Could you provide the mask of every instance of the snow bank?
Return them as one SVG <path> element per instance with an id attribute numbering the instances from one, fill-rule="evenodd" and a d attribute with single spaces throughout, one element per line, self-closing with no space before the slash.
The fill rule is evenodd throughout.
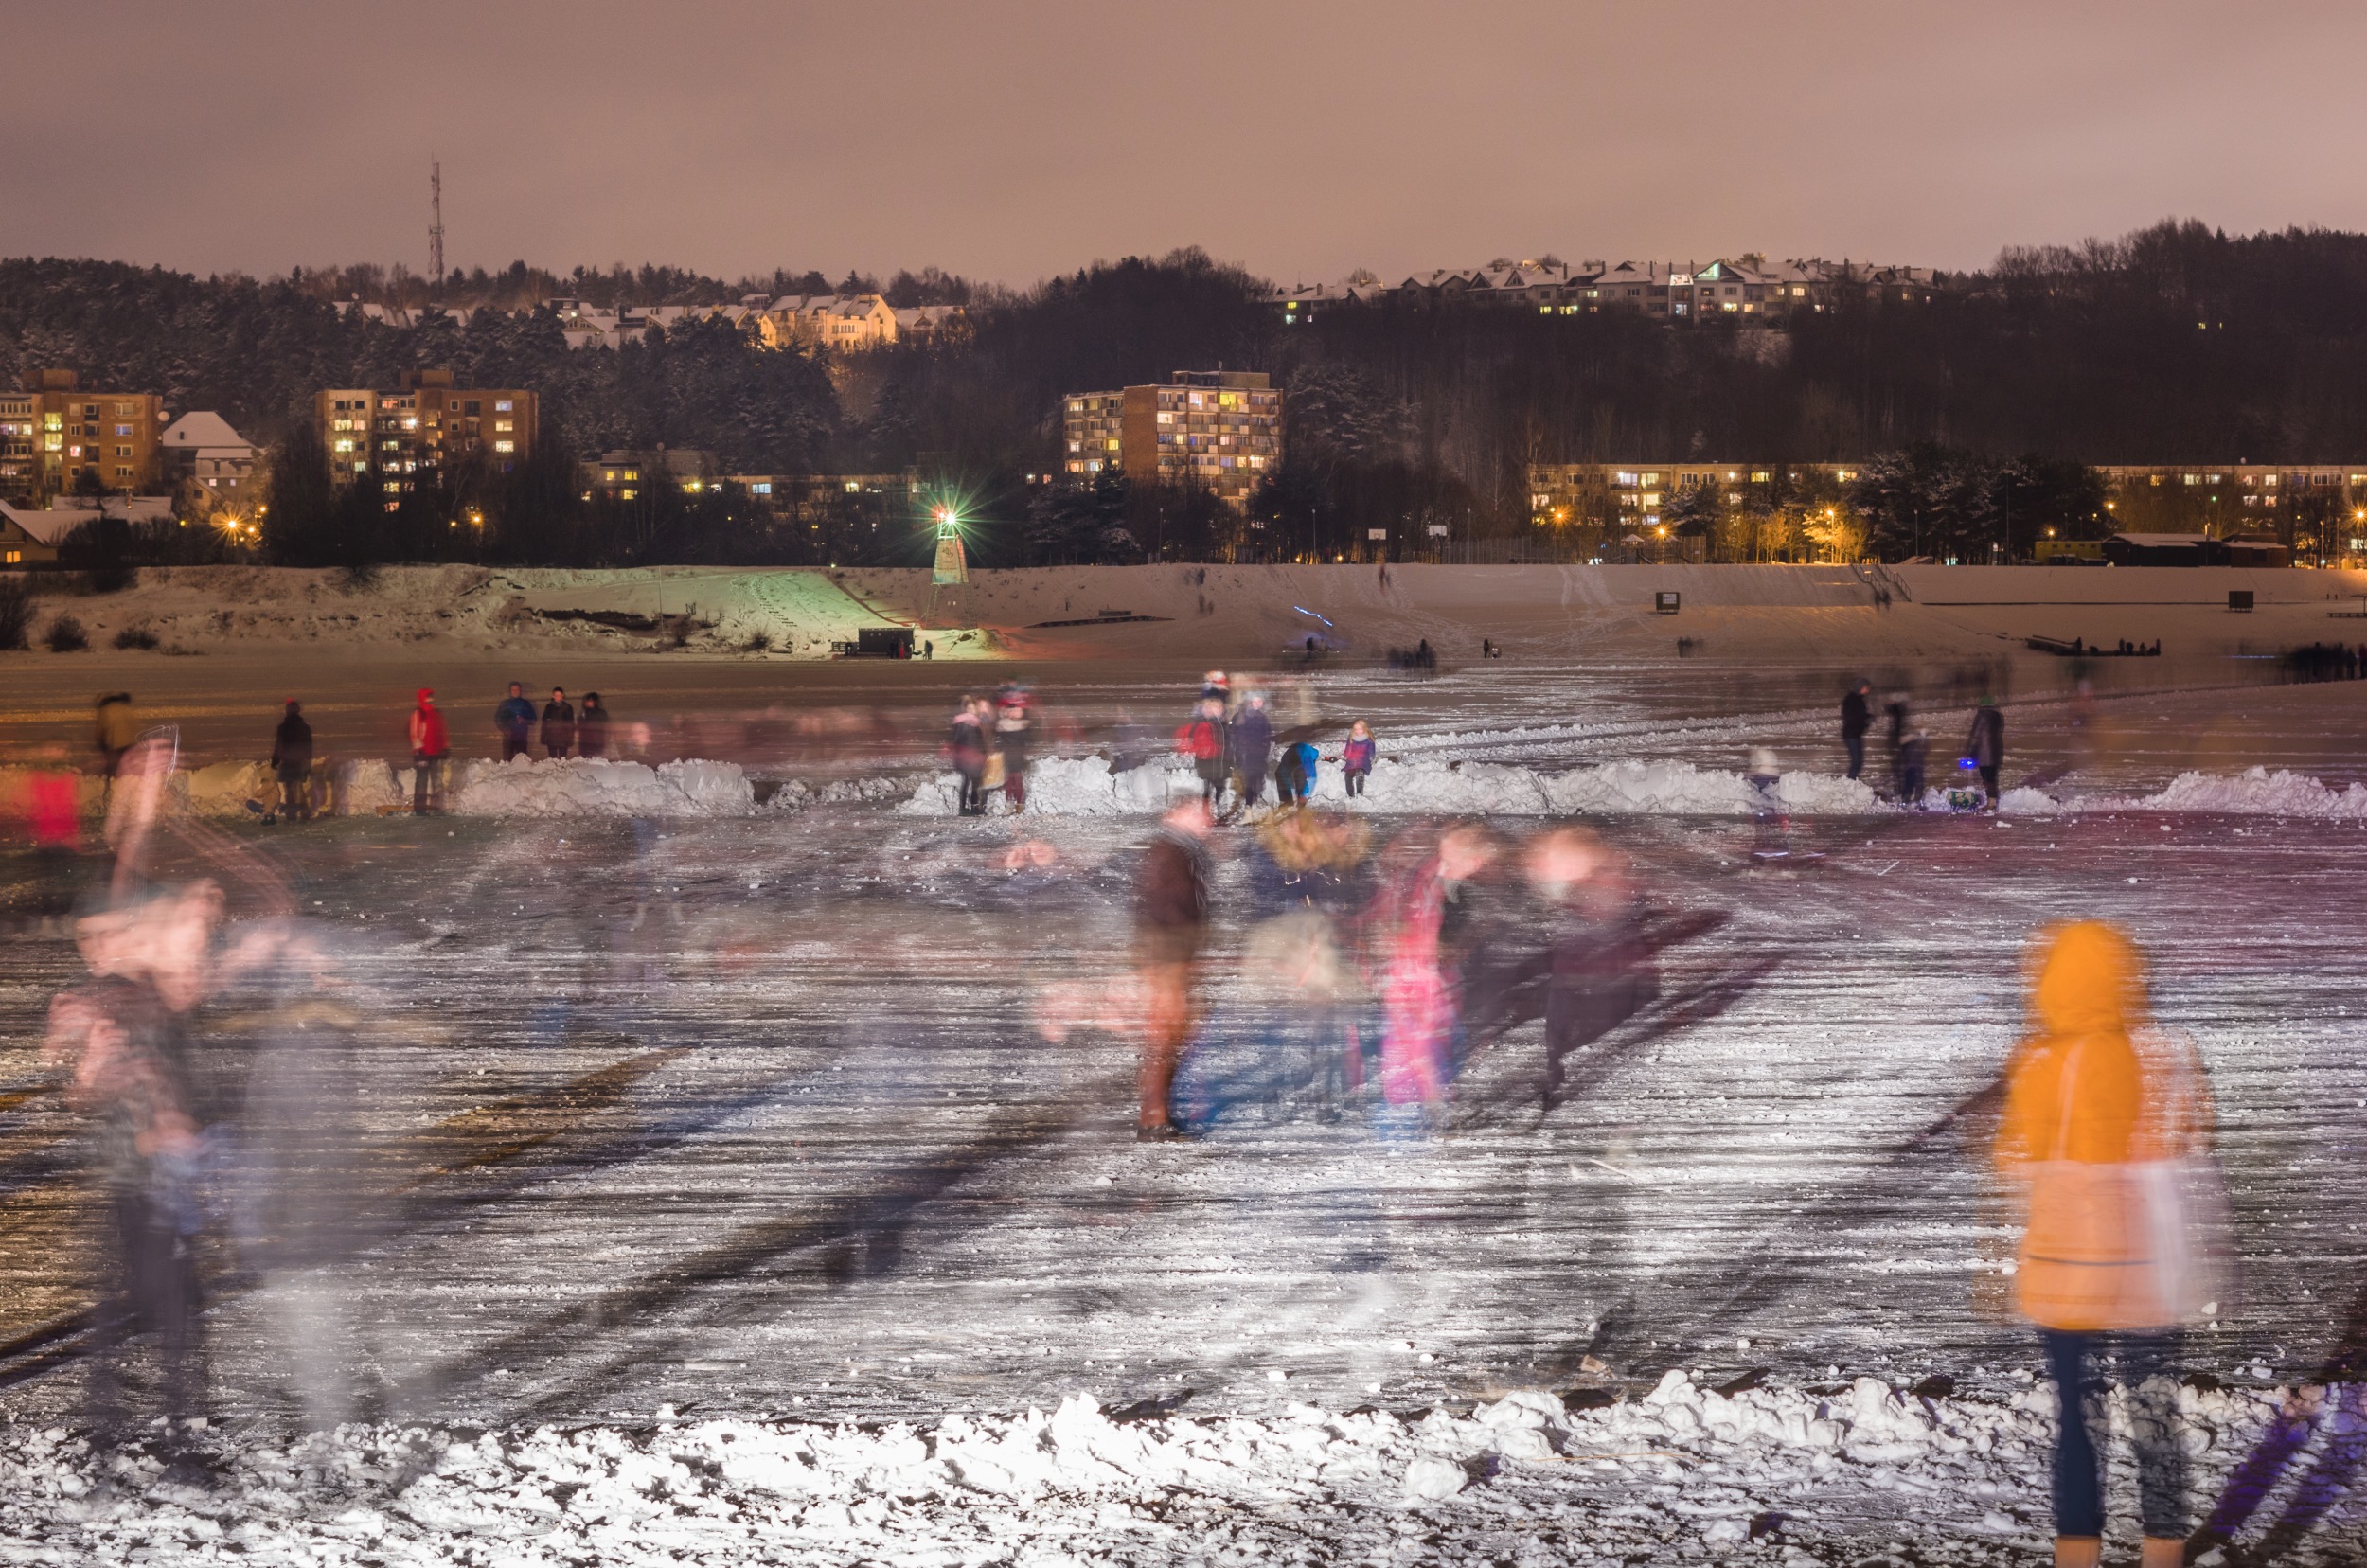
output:
<path id="1" fill-rule="evenodd" d="M 1681 762 L 1622 762 L 1550 775 L 1515 765 L 1418 758 L 1380 760 L 1361 797 L 1350 798 L 1337 767 L 1321 769 L 1313 797 L 1320 804 L 1357 811 L 1459 815 L 1562 815 L 1587 813 L 1748 814 L 1753 808 L 1753 789 L 1741 775 Z M 1161 761 L 1115 774 L 1105 759 L 1046 757 L 1037 761 L 1028 779 L 1027 811 L 1046 815 L 1110 816 L 1155 811 L 1170 799 L 1198 793 L 1189 768 Z M 1887 810 L 1861 782 L 1815 775 L 1785 775 L 1778 789 L 1787 811 L 1802 814 L 1855 814 Z M 955 815 L 958 791 L 950 774 L 926 778 L 899 810 L 907 815 Z"/>
<path id="2" fill-rule="evenodd" d="M 700 760 L 670 762 L 653 768 L 640 763 L 604 759 L 530 760 L 522 757 L 508 762 L 465 761 L 454 766 L 448 787 L 447 809 L 458 814 L 488 816 L 710 816 L 745 814 L 754 809 L 754 789 L 738 764 Z M 413 783 L 411 769 L 392 769 L 399 798 L 409 800 Z"/>
<path id="3" fill-rule="evenodd" d="M 1756 809 L 1753 787 L 1742 775 L 1674 761 L 1624 761 L 1557 773 L 1470 760 L 1435 760 L 1381 758 L 1361 797 L 1351 799 L 1336 766 L 1322 769 L 1313 797 L 1318 804 L 1354 811 L 1445 815 L 1747 814 Z M 2354 784 L 2338 791 L 2304 775 L 2256 767 L 2235 776 L 2185 772 L 2153 794 L 2056 795 L 2029 786 L 2006 789 L 2000 805 L 2003 815 L 2052 815 L 2108 812 L 2203 812 L 2367 821 L 2367 785 Z M 1117 816 L 1150 812 L 1199 789 L 1189 768 L 1165 761 L 1113 774 L 1105 758 L 1047 758 L 1030 770 L 1027 809 L 1030 813 L 1071 816 Z M 1806 816 L 1846 816 L 1897 811 L 1862 781 L 1798 772 L 1782 775 L 1777 792 L 1787 812 Z M 949 774 L 924 778 L 897 810 L 905 815 L 955 815 L 956 785 Z M 1946 810 L 1946 793 L 1936 787 L 1926 793 L 1925 810 Z"/>
<path id="4" fill-rule="evenodd" d="M 1344 1415 L 1300 1403 L 1265 1417 L 1114 1419 L 1084 1394 L 1044 1412 L 872 1427 L 730 1419 L 677 1421 L 666 1406 L 648 1428 L 540 1426 L 462 1437 L 424 1428 L 352 1426 L 290 1446 L 206 1434 L 222 1478 L 202 1491 L 165 1481 L 157 1458 L 136 1448 L 104 1459 L 60 1429 L 0 1428 L 0 1559 L 296 1562 L 496 1560 L 520 1563 L 752 1563 L 795 1559 L 926 1562 L 1302 1560 L 1313 1527 L 1332 1560 L 1400 1560 L 1415 1531 L 1427 1560 L 1498 1561 L 1506 1537 L 1553 1527 L 1591 1560 L 1687 1559 L 1780 1531 L 1766 1546 L 1806 1549 L 1906 1539 L 1947 1547 L 1950 1562 L 2007 1562 L 2042 1548 L 2054 1399 L 2042 1385 L 1991 1400 L 1921 1398 L 1866 1377 L 1835 1393 L 1768 1387 L 1721 1396 L 1675 1370 L 1636 1399 L 1575 1413 L 1542 1390 L 1409 1420 L 1382 1410 Z M 2284 1389 L 2180 1390 L 2201 1499 L 2269 1428 Z"/>

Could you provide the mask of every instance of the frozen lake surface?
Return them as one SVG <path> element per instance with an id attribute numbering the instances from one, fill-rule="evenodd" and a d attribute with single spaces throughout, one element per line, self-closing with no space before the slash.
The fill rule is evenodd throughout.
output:
<path id="1" fill-rule="evenodd" d="M 1738 816 L 1656 813 L 1595 819 L 1670 927 L 1658 1007 L 1607 1041 L 1567 1104 L 1543 1109 L 1534 1027 L 1476 1054 L 1443 1129 L 1402 1127 L 1358 1093 L 1255 1095 L 1188 1145 L 1132 1141 L 1126 901 L 1144 817 L 932 818 L 872 802 L 736 818 L 365 818 L 238 836 L 280 865 L 345 985 L 333 1122 L 351 1134 L 352 1244 L 309 1281 L 255 1277 L 223 1247 L 207 1323 L 217 1470 L 174 1481 L 80 1455 L 75 1314 L 89 1301 L 93 1222 L 78 1125 L 36 1060 L 43 1008 L 80 971 L 63 942 L 15 941 L 0 985 L 0 1331 L 20 1339 L 0 1389 L 0 1551 L 20 1561 L 151 1546 L 174 1561 L 238 1539 L 254 1560 L 1657 1560 L 1739 1551 L 1777 1560 L 2023 1561 L 2048 1532 L 2043 1471 L 2053 1406 L 2008 1297 L 2012 1237 L 1986 1180 L 1978 1108 L 2020 1026 L 2020 952 L 2040 922 L 2091 915 L 2123 922 L 2149 953 L 2159 1019 L 2193 1037 L 2211 1071 L 2243 1256 L 2241 1287 L 2183 1355 L 2199 1425 L 2198 1515 L 2260 1437 L 2284 1391 L 2359 1348 L 2367 1067 L 2357 1045 L 2367 823 L 2352 816 L 2114 810 L 1997 818 L 1876 812 L 1795 818 L 1788 864 L 1753 864 L 1753 824 Z M 1489 694 L 1471 676 L 1420 686 L 1359 676 L 1316 687 L 1317 720 L 1390 704 L 1407 755 L 1557 770 L 1639 758 L 1729 770 L 1753 742 L 1834 772 L 1823 692 L 1746 711 L 1686 681 L 1641 700 L 1584 702 L 1579 681 Z M 2186 769 L 2295 768 L 2340 789 L 2357 779 L 2360 685 L 2112 696 L 2075 732 L 2055 699 L 2017 704 L 2015 768 L 2067 800 L 2155 793 Z M 1236 1083 L 1266 1021 L 1245 972 L 1247 830 L 1223 828 L 1201 1076 Z M 226 994 L 208 1016 L 200 1073 L 227 1130 L 254 1127 L 277 1070 L 262 994 Z M 2334 1475 L 2351 1417 L 2329 1418 L 2251 1525 L 2266 1527 L 2311 1464 Z M 2340 1486 L 2303 1557 L 2355 1558 L 2367 1542 Z M 301 1401 L 326 1384 L 366 1424 L 304 1446 Z M 1048 691 L 1092 735 L 1148 695 Z M 290 1347 L 325 1334 L 335 1367 L 301 1368 Z M 1374 816 L 1379 841 L 1420 822 Z"/>

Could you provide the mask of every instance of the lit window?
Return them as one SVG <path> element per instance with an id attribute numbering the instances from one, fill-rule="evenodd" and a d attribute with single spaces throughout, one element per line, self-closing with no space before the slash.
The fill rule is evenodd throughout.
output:
<path id="1" fill-rule="evenodd" d="M 513 403 L 511 400 L 497 400 L 494 404 L 495 412 L 500 413 L 513 412 Z"/>
<path id="2" fill-rule="evenodd" d="M 119 423 L 116 425 L 114 434 L 118 437 L 130 437 L 134 433 L 132 425 Z"/>
<path id="3" fill-rule="evenodd" d="M 500 419 L 495 421 L 494 428 L 497 433 L 505 433 L 512 431 L 514 427 L 513 420 Z"/>
<path id="4" fill-rule="evenodd" d="M 772 484 L 768 481 L 752 483 L 749 487 L 750 493 L 757 495 L 771 495 L 773 489 Z"/>
<path id="5" fill-rule="evenodd" d="M 515 448 L 514 442 L 509 440 L 499 440 L 494 443 L 494 448 L 497 453 L 506 454 L 514 452 Z"/>
<path id="6" fill-rule="evenodd" d="M 1162 410 L 1157 413 L 1157 423 L 1161 425 L 1170 425 L 1173 421 L 1173 415 L 1171 411 Z"/>

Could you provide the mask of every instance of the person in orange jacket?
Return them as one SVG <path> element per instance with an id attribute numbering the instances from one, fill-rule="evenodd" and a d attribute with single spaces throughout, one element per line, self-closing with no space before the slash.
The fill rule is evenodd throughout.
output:
<path id="1" fill-rule="evenodd" d="M 2198 1071 L 2170 1041 L 2146 1031 L 2143 960 L 2128 937 L 2108 923 L 2085 921 L 2048 927 L 2032 947 L 2031 1034 L 2018 1045 L 2006 1069 L 2005 1104 L 1994 1149 L 1998 1167 L 2022 1199 L 2024 1223 L 2016 1281 L 2020 1309 L 2038 1328 L 2062 1411 L 2053 1473 L 2057 1568 L 2091 1568 L 2099 1561 L 2103 1521 L 2099 1463 L 2083 1399 L 2090 1361 L 2110 1355 L 2129 1394 L 2141 1494 L 2144 1568 L 2180 1565 L 2187 1531 L 2186 1470 L 2175 1388 L 2165 1376 L 2179 1350 L 2179 1323 L 2196 1309 L 2186 1298 L 2196 1280 L 2177 1177 L 2207 1150 L 2210 1114 Z"/>

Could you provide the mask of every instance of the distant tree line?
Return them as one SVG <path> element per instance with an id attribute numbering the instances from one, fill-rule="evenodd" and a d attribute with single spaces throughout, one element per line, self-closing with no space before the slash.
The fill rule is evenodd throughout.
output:
<path id="1" fill-rule="evenodd" d="M 1720 320 L 1675 330 L 1629 314 L 1571 315 L 1385 305 L 1331 309 L 1288 328 L 1257 301 L 1264 281 L 1195 250 L 1098 264 L 1009 294 L 931 270 L 889 279 L 788 273 L 728 281 L 665 267 L 456 273 L 439 282 L 369 266 L 211 279 L 99 261 L 0 260 L 0 378 L 47 365 L 76 368 L 89 384 L 159 391 L 172 409 L 214 408 L 273 449 L 272 555 L 288 560 L 457 558 L 551 562 L 926 561 L 927 517 L 784 519 L 730 485 L 613 503 L 585 499 L 574 462 L 614 448 L 705 450 L 724 473 L 924 472 L 931 496 L 958 501 L 979 563 L 1346 554 L 1381 527 L 1397 554 L 1430 541 L 1530 540 L 1528 466 L 1537 462 L 1724 460 L 1860 465 L 1847 487 L 1674 498 L 1667 520 L 1717 559 L 2024 555 L 2049 526 L 2066 538 L 2116 526 L 2085 463 L 2353 461 L 2367 422 L 2367 236 L 2311 230 L 2234 237 L 2195 223 L 2164 223 L 2116 241 L 2002 255 L 1992 269 L 1923 303 L 1858 300 L 1771 329 Z M 1242 515 L 1192 490 L 1067 475 L 1058 412 L 1062 394 L 1163 380 L 1175 368 L 1264 368 L 1287 390 L 1287 455 Z M 543 397 L 542 447 L 514 473 L 454 471 L 397 507 L 329 487 L 309 419 L 314 392 L 330 385 L 397 385 L 406 370 L 447 365 L 468 384 L 531 386 Z M 696 321 L 614 351 L 569 349 L 543 298 L 569 294 L 596 304 L 695 303 L 861 286 L 902 303 L 965 303 L 968 332 L 859 356 L 766 349 L 750 332 Z M 463 324 L 434 312 L 394 327 L 342 306 L 356 296 L 377 303 L 487 305 Z M 127 548 L 196 554 L 249 546 L 186 530 Z"/>

